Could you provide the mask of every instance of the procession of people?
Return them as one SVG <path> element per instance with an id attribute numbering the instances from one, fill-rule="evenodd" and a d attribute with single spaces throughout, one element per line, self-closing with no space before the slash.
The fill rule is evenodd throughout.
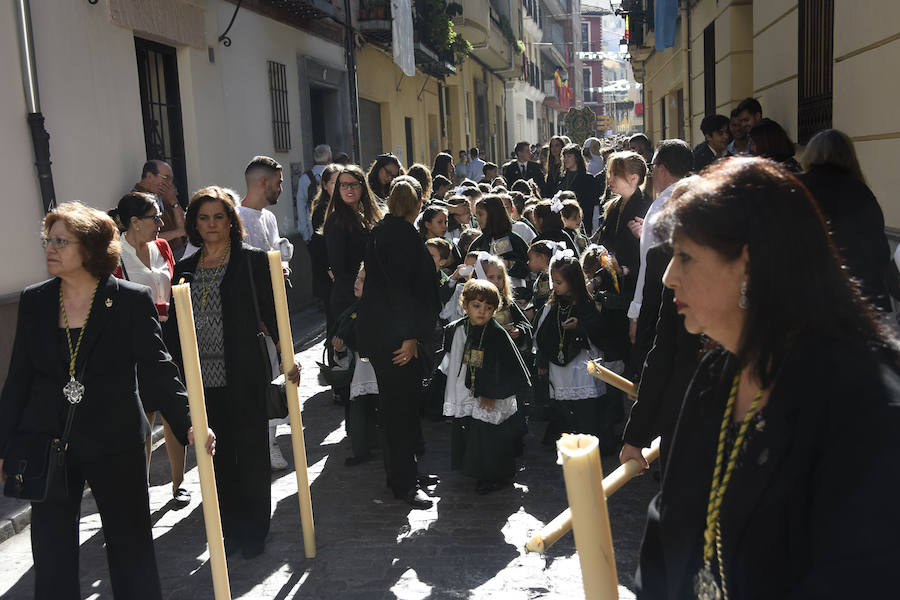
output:
<path id="1" fill-rule="evenodd" d="M 638 598 L 764 598 L 881 597 L 899 584 L 893 566 L 900 557 L 900 517 L 891 504 L 900 487 L 889 474 L 900 457 L 900 347 L 889 282 L 895 270 L 878 201 L 867 186 L 850 137 L 830 129 L 813 136 L 798 163 L 786 132 L 750 97 L 735 108 L 748 123 L 732 141 L 728 116 L 710 115 L 701 125 L 705 140 L 693 150 L 684 140 L 662 139 L 654 146 L 646 135 L 575 141 L 556 134 L 544 146 L 521 140 L 508 160 L 492 162 L 477 148 L 440 152 L 430 167 L 385 152 L 368 165 L 333 164 L 331 148 L 320 144 L 297 189 L 298 228 L 310 254 L 314 297 L 322 306 L 333 400 L 345 410 L 351 468 L 381 455 L 387 488 L 400 505 L 431 508 L 441 475 L 421 471 L 418 459 L 428 446 L 421 419 L 445 424 L 451 439 L 449 470 L 464 474 L 474 497 L 510 488 L 526 454 L 525 434 L 536 433 L 550 453 L 564 433 L 597 436 L 601 454 L 648 466 L 640 450 L 661 436 L 660 490 L 649 506 L 636 582 Z M 102 516 L 114 594 L 121 598 L 162 598 L 153 546 L 147 489 L 151 425 L 161 412 L 175 502 L 191 501 L 184 486 L 185 446 L 192 442 L 173 282 L 189 280 L 216 479 L 227 555 L 251 560 L 264 552 L 271 516 L 271 471 L 286 467 L 265 409 L 265 387 L 278 363 L 275 306 L 265 251 L 280 251 L 286 278 L 294 251 L 270 210 L 282 193 L 282 166 L 271 157 L 255 156 L 245 169 L 246 194 L 212 185 L 193 192 L 183 211 L 170 184 L 171 166 L 155 160 L 144 165 L 141 183 L 105 212 L 72 201 L 47 214 L 40 233 L 50 279 L 23 290 L 9 374 L 0 397 L 0 475 L 8 494 L 31 500 L 36 598 L 79 598 L 77 520 L 85 481 L 90 485 Z M 62 439 L 65 462 L 41 479 L 23 465 Z M 592 360 L 638 385 L 634 398 L 592 376 L 585 367 Z M 297 366 L 285 376 L 299 382 Z"/>

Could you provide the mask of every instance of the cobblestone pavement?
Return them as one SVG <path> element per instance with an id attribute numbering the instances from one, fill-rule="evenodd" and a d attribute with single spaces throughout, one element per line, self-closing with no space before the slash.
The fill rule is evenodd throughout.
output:
<path id="1" fill-rule="evenodd" d="M 540 444 L 544 423 L 532 423 L 514 487 L 485 496 L 475 494 L 473 482 L 449 469 L 449 424 L 424 421 L 427 449 L 419 471 L 439 474 L 443 481 L 434 488 L 435 506 L 427 511 L 413 510 L 393 497 L 386 486 L 380 459 L 350 468 L 343 464 L 350 451 L 343 427 L 344 409 L 332 403 L 330 391 L 317 385 L 315 360 L 321 358 L 321 339 L 298 354 L 303 368 L 301 391 L 318 552 L 313 560 L 304 557 L 294 471 L 288 470 L 273 473 L 273 519 L 265 553 L 256 559 L 230 558 L 228 565 L 233 598 L 253 599 L 455 599 L 459 598 L 528 599 L 583 598 L 580 569 L 571 534 L 564 537 L 544 556 L 524 553 L 524 544 L 533 533 L 566 507 L 562 470 L 556 463 L 555 449 Z M 170 500 L 169 466 L 162 446 L 154 452 L 151 473 L 151 504 L 153 528 L 164 596 L 173 599 L 213 599 L 200 500 L 199 481 L 191 448 L 185 485 L 194 497 L 189 506 L 178 509 Z M 631 588 L 647 504 L 658 486 L 652 475 L 635 479 L 610 498 L 609 504 L 620 587 L 620 598 L 632 598 Z M 93 500 L 87 495 L 82 507 L 81 536 L 81 586 L 84 599 L 112 598 L 100 521 Z M 12 600 L 31 598 L 34 590 L 29 527 L 0 544 L 0 597 Z M 281 425 L 278 441 L 286 458 L 291 461 L 289 426 Z M 607 474 L 618 465 L 613 457 L 602 461 Z"/>

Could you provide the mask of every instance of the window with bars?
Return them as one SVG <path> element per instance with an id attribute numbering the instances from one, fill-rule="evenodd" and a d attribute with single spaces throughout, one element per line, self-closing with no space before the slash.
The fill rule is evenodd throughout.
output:
<path id="1" fill-rule="evenodd" d="M 798 142 L 804 145 L 816 132 L 832 127 L 832 120 L 834 4 L 834 0 L 801 0 L 799 4 L 798 73 Z"/>
<path id="2" fill-rule="evenodd" d="M 716 74 L 715 45 L 715 20 L 704 29 L 703 36 L 704 85 L 704 111 L 707 116 L 716 114 Z"/>
<path id="3" fill-rule="evenodd" d="M 273 135 L 273 144 L 276 152 L 288 152 L 291 148 L 291 144 L 286 73 L 286 65 L 272 61 L 268 61 L 268 71 L 272 113 Z"/>

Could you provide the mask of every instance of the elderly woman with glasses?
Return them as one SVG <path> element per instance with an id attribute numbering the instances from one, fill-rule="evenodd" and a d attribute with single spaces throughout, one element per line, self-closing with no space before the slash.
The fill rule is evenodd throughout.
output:
<path id="1" fill-rule="evenodd" d="M 172 276 L 175 262 L 172 251 L 167 242 L 158 236 L 163 220 L 155 198 L 151 193 L 131 192 L 121 198 L 116 208 L 110 211 L 121 232 L 121 248 L 120 263 L 114 272 L 115 276 L 146 286 L 150 289 L 161 323 L 167 319 Z M 171 468 L 173 497 L 176 502 L 186 505 L 190 500 L 190 494 L 182 485 L 184 479 L 185 447 L 180 444 L 167 421 L 163 418 L 165 446 Z M 145 413 L 152 429 L 158 409 L 156 399 L 145 393 L 140 396 Z M 148 469 L 151 455 L 151 435 L 145 441 Z"/>
<path id="2" fill-rule="evenodd" d="M 159 600 L 162 595 L 153 544 L 143 442 L 150 432 L 137 392 L 155 399 L 181 445 L 192 440 L 185 389 L 163 341 L 150 290 L 146 287 L 110 276 L 120 261 L 120 240 L 116 226 L 108 214 L 75 202 L 62 204 L 43 219 L 43 243 L 49 280 L 27 287 L 20 296 L 16 334 L 7 378 L 0 399 L 0 481 L 6 481 L 5 494 L 32 501 L 31 536 L 37 599 L 80 597 L 78 523 L 85 481 L 90 487 L 102 521 L 114 597 Z M 49 440 L 62 439 L 60 455 L 49 449 L 56 469 L 47 487 L 30 477 L 44 472 Z M 211 455 L 215 438 L 211 435 L 206 448 Z"/>

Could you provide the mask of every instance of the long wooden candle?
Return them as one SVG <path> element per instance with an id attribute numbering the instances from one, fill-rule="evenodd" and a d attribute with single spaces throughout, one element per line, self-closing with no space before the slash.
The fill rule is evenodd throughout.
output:
<path id="1" fill-rule="evenodd" d="M 532 537 L 525 545 L 526 551 L 531 552 L 543 553 L 559 540 L 562 536 L 572 530 L 572 524 L 571 509 L 567 508 L 542 528 L 539 533 Z M 620 466 L 603 480 L 603 488 L 606 499 L 632 478 L 642 473 L 641 465 L 633 459 Z M 658 436 L 651 444 L 650 448 L 641 449 L 646 462 L 651 463 L 659 457 L 660 438 Z"/>
<path id="2" fill-rule="evenodd" d="M 286 379 L 286 386 L 295 470 L 297 482 L 302 532 L 306 558 L 316 557 L 315 532 L 309 483 L 307 459 L 301 412 L 297 385 Z M 269 251 L 268 255 L 276 312 L 283 373 L 288 373 L 294 366 L 294 349 L 280 251 Z"/>
<path id="3" fill-rule="evenodd" d="M 603 486 L 603 478 L 598 439 L 594 435 L 564 435 L 557 443 L 557 447 L 564 474 L 566 492 L 572 515 L 573 532 L 581 569 L 586 600 L 613 600 L 618 598 L 618 582 L 606 501 Z"/>
<path id="4" fill-rule="evenodd" d="M 635 384 L 605 367 L 596 360 L 592 360 L 587 363 L 587 371 L 593 376 L 615 387 L 633 397 L 637 395 Z"/>
<path id="5" fill-rule="evenodd" d="M 213 459 L 205 450 L 208 434 L 208 423 L 191 298 L 189 284 L 174 285 L 172 289 L 178 320 L 178 328 L 183 361 L 185 383 L 188 395 L 191 421 L 194 433 L 195 452 L 200 480 L 203 512 L 213 580 L 214 596 L 216 600 L 231 600 L 231 594 L 224 545 Z"/>

